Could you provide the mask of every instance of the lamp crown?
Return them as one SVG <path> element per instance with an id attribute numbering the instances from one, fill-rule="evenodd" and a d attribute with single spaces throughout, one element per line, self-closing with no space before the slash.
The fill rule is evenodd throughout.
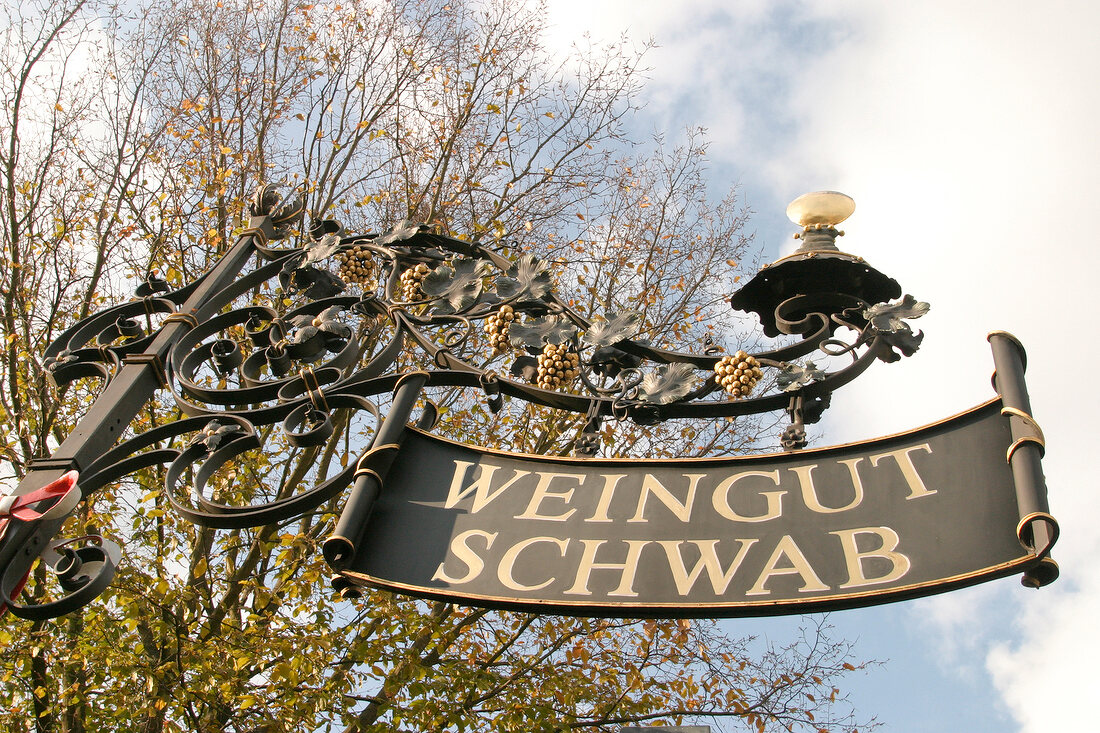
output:
<path id="1" fill-rule="evenodd" d="M 807 229 L 814 228 L 834 227 L 851 216 L 855 209 L 855 201 L 845 194 L 834 191 L 819 191 L 801 195 L 790 203 L 785 211 L 792 222 Z"/>
<path id="2" fill-rule="evenodd" d="M 848 218 L 855 211 L 855 201 L 845 194 L 833 191 L 819 191 L 801 195 L 789 204 L 786 211 L 788 218 L 794 223 L 803 227 L 803 231 L 795 234 L 794 238 L 803 240 L 803 244 L 799 251 L 837 250 L 834 239 L 838 236 L 843 236 L 843 232 L 837 230 L 836 226 Z"/>

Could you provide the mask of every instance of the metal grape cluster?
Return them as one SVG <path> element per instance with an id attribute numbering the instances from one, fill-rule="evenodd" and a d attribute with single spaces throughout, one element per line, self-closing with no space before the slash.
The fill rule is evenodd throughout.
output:
<path id="1" fill-rule="evenodd" d="M 569 385 L 579 374 L 579 355 L 575 352 L 570 350 L 566 344 L 556 344 L 547 343 L 537 358 L 538 370 L 537 384 L 541 389 L 554 390 Z"/>
<path id="2" fill-rule="evenodd" d="M 424 263 L 417 263 L 416 265 L 402 272 L 400 277 L 401 293 L 402 299 L 409 302 L 414 302 L 424 299 L 424 293 L 422 287 L 423 280 L 432 270 Z"/>
<path id="3" fill-rule="evenodd" d="M 374 258 L 368 249 L 362 245 L 355 245 L 339 253 L 336 258 L 339 263 L 338 277 L 344 282 L 350 284 L 369 285 L 374 282 L 377 274 L 377 268 Z"/>
<path id="4" fill-rule="evenodd" d="M 514 308 L 510 305 L 504 304 L 497 311 L 487 317 L 484 328 L 492 346 L 497 352 L 505 352 L 510 348 L 509 339 L 509 330 L 511 323 L 517 318 Z"/>
<path id="5" fill-rule="evenodd" d="M 747 397 L 764 375 L 756 358 L 739 349 L 733 356 L 725 356 L 716 364 L 715 369 L 717 380 L 727 394 L 734 398 Z"/>

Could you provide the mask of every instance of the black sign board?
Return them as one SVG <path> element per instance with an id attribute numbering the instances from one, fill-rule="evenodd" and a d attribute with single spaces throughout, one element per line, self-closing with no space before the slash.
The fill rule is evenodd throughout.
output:
<path id="1" fill-rule="evenodd" d="M 650 461 L 545 457 L 513 454 L 449 442 L 409 428 L 384 477 L 382 490 L 345 575 L 359 582 L 412 594 L 480 605 L 561 613 L 636 616 L 748 616 L 823 610 L 874 604 L 935 593 L 1019 572 L 1040 560 L 1017 536 L 1022 520 L 1009 459 L 1014 438 L 999 399 L 955 417 L 905 434 L 839 447 L 757 456 Z"/>

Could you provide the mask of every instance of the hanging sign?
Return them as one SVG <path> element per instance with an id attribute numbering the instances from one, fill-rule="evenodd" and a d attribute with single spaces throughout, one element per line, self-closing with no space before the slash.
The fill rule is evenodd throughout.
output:
<path id="1" fill-rule="evenodd" d="M 556 613 L 637 616 L 730 616 L 779 614 L 867 605 L 935 593 L 1022 571 L 1042 560 L 1017 535 L 1034 517 L 1021 517 L 1009 456 L 1014 437 L 998 399 L 968 412 L 908 433 L 840 447 L 746 457 L 661 460 L 557 458 L 515 454 L 449 442 L 409 428 L 385 476 L 380 494 L 344 574 L 357 582 L 411 594 L 479 605 Z"/>

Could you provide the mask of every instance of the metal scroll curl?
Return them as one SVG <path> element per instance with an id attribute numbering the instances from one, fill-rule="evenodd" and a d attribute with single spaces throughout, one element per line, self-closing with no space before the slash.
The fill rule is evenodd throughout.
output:
<path id="1" fill-rule="evenodd" d="M 61 596 L 46 602 L 31 604 L 20 604 L 14 600 L 24 588 L 32 571 L 22 574 L 12 565 L 8 565 L 0 578 L 0 614 L 5 608 L 17 617 L 33 621 L 50 619 L 75 611 L 92 602 L 108 588 L 116 573 L 122 552 L 118 545 L 97 535 L 89 535 L 76 538 L 51 542 L 40 555 L 40 559 L 56 579 L 61 589 Z"/>
<path id="2" fill-rule="evenodd" d="M 308 490 L 256 504 L 234 505 L 215 500 L 207 496 L 206 489 L 215 473 L 248 451 L 260 448 L 261 443 L 251 422 L 237 416 L 222 415 L 209 422 L 191 444 L 177 455 L 168 467 L 165 478 L 165 486 L 171 506 L 180 516 L 200 526 L 221 529 L 238 529 L 273 524 L 302 515 L 315 509 L 336 496 L 349 485 L 354 473 L 354 466 L 345 467 Z M 325 425 L 329 418 L 327 413 L 299 418 L 300 413 L 316 409 L 307 403 L 291 411 L 282 428 L 292 430 L 289 439 L 297 446 L 312 447 L 323 443 L 301 426 L 308 417 Z M 332 400 L 336 407 L 353 405 L 361 409 L 369 402 L 353 397 Z M 181 499 L 189 495 L 189 503 Z"/>

